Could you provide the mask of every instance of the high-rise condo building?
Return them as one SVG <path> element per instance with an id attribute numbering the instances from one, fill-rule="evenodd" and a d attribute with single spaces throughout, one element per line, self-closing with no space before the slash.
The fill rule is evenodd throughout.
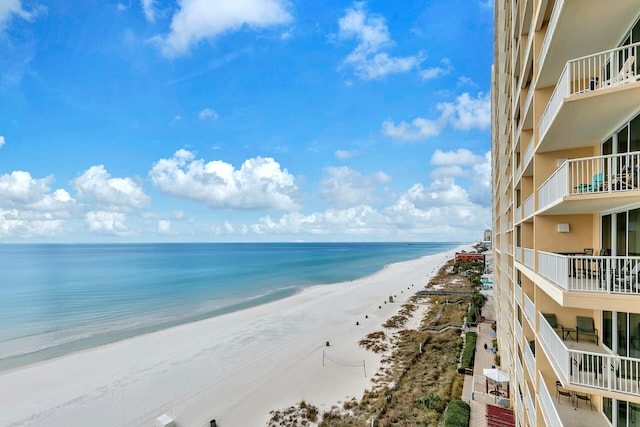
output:
<path id="1" fill-rule="evenodd" d="M 495 56 L 492 74 L 492 133 L 494 284 L 499 352 L 502 368 L 510 373 L 511 399 L 518 426 L 640 426 L 640 0 L 495 0 Z"/>

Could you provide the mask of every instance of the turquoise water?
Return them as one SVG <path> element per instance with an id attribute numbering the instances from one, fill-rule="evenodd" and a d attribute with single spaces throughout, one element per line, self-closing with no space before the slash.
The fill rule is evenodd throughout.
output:
<path id="1" fill-rule="evenodd" d="M 388 264 L 445 251 L 457 247 L 459 243 L 226 243 L 222 244 L 92 244 L 0 245 L 0 371 L 6 369 L 179 324 L 230 312 L 288 296 L 307 286 L 342 282 L 370 275 Z"/>

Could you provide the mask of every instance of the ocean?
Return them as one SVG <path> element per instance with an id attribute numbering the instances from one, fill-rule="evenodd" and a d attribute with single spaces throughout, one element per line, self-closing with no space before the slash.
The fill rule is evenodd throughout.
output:
<path id="1" fill-rule="evenodd" d="M 386 265 L 453 249 L 461 243 L 187 243 L 179 244 L 0 244 L 0 371 L 16 367 L 157 330 L 254 306 L 292 295 L 305 287 L 347 281 L 367 276 L 380 270 Z"/>

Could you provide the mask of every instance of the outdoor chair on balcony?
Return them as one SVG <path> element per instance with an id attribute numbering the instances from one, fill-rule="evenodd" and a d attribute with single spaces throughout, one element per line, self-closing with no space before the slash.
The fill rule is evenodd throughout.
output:
<path id="1" fill-rule="evenodd" d="M 541 313 L 548 323 L 551 328 L 564 340 L 569 337 L 570 337 L 569 333 L 574 331 L 568 328 L 564 328 L 562 325 L 558 324 L 557 319 L 555 313 Z"/>
<path id="2" fill-rule="evenodd" d="M 562 396 L 567 397 L 572 404 L 573 404 L 573 392 L 569 390 L 563 388 L 561 383 L 560 381 L 556 381 L 556 398 L 558 403 L 559 401 L 559 397 Z"/>
<path id="3" fill-rule="evenodd" d="M 589 402 L 591 409 L 593 409 L 592 403 L 590 397 L 590 395 L 586 394 L 581 394 L 576 392 L 575 395 L 575 397 L 576 409 L 578 405 L 578 400 L 583 400 L 581 401 Z"/>
<path id="4" fill-rule="evenodd" d="M 598 331 L 594 326 L 594 322 L 592 318 L 580 316 L 576 316 L 576 341 L 579 341 L 579 337 L 582 333 L 583 336 L 590 336 L 594 337 L 595 343 L 598 344 Z"/>
<path id="5" fill-rule="evenodd" d="M 640 273 L 640 262 L 637 262 L 634 266 L 629 269 L 629 263 L 620 271 L 615 274 L 613 280 L 614 285 L 616 290 L 619 292 L 638 293 L 638 284 Z"/>
<path id="6" fill-rule="evenodd" d="M 627 59 L 623 64 L 617 75 L 616 75 L 608 81 L 604 82 L 602 86 L 605 87 L 617 86 L 623 84 L 632 82 L 638 79 L 640 75 L 636 74 L 633 66 L 635 62 L 635 56 L 631 55 Z"/>

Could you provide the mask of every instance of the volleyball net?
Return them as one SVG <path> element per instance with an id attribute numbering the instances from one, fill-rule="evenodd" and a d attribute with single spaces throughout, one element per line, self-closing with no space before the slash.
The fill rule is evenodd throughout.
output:
<path id="1" fill-rule="evenodd" d="M 328 354 L 324 349 L 323 352 L 323 357 L 322 364 L 323 368 L 326 364 L 332 363 L 341 366 L 353 368 L 363 368 L 364 377 L 366 378 L 366 365 L 364 359 L 355 361 L 351 361 L 343 359 L 337 358 Z"/>

